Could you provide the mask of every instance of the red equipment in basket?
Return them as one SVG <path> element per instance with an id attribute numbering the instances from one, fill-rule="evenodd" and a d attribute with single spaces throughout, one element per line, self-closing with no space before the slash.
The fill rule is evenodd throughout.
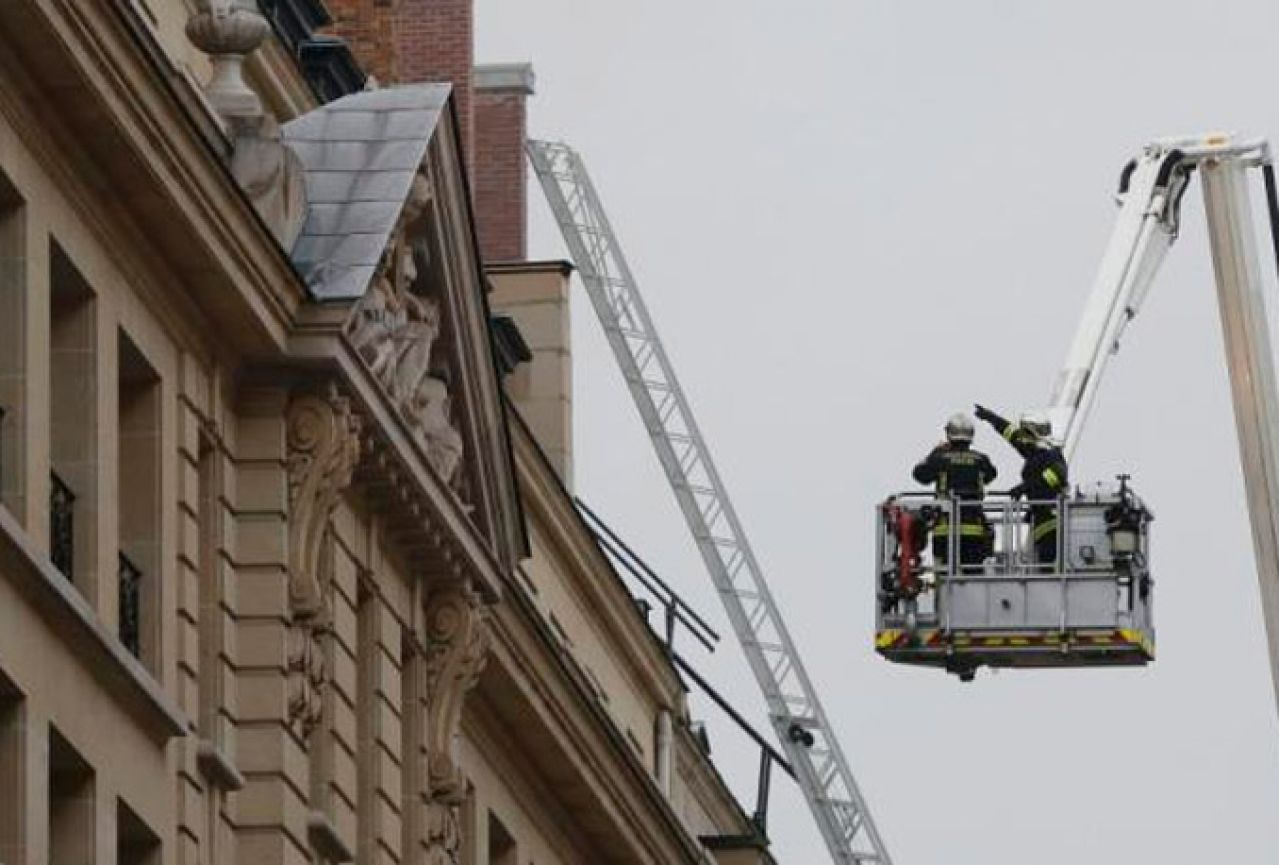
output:
<path id="1" fill-rule="evenodd" d="M 886 517 L 891 528 L 898 541 L 897 590 L 901 597 L 912 598 L 918 595 L 922 587 L 918 576 L 919 552 L 923 547 L 927 529 L 923 521 L 918 514 L 894 504 L 888 504 L 886 508 Z"/>

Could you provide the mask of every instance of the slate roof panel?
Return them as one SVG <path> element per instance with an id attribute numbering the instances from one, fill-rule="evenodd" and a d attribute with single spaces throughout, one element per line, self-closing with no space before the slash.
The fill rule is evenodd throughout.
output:
<path id="1" fill-rule="evenodd" d="M 303 165 L 308 204 L 307 219 L 290 256 L 317 298 L 325 299 L 356 299 L 366 291 L 409 193 L 414 176 L 425 156 L 451 92 L 450 84 L 416 84 L 354 94 L 338 99 L 282 126 L 283 139 L 294 149 Z"/>

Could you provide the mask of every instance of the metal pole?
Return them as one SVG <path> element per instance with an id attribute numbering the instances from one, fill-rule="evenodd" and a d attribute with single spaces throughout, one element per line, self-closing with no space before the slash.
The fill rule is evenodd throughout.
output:
<path id="1" fill-rule="evenodd" d="M 1246 167 L 1240 160 L 1211 160 L 1200 167 L 1236 423 L 1274 683 L 1279 700 L 1279 456 L 1276 437 L 1279 432 L 1279 403 L 1268 317 L 1256 249 L 1256 241 L 1246 180 Z"/>
<path id="2" fill-rule="evenodd" d="M 753 821 L 762 835 L 767 835 L 767 817 L 771 778 L 771 771 L 773 760 L 768 750 L 761 748 L 757 796 L 756 805 Z"/>

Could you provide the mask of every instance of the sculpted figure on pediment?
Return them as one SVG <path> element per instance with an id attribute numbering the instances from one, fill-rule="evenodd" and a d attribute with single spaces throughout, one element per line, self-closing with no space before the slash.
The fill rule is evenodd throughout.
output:
<path id="1" fill-rule="evenodd" d="M 247 55 L 254 53 L 272 31 L 255 0 L 204 0 L 196 3 L 184 28 L 193 45 L 208 55 L 214 71 L 204 89 L 205 96 L 224 121 L 233 143 L 230 166 L 234 177 L 284 250 L 291 250 L 302 228 L 307 204 L 302 164 L 296 153 L 282 140 L 278 122 L 264 110 L 261 98 L 243 79 L 242 66 Z"/>
<path id="2" fill-rule="evenodd" d="M 281 138 L 278 125 L 271 117 L 263 117 L 253 124 L 241 124 L 237 129 L 231 166 L 232 172 L 260 215 L 284 250 L 292 249 L 303 227 L 307 203 L 302 163 L 297 155 Z"/>
<path id="3" fill-rule="evenodd" d="M 414 398 L 423 379 L 429 376 L 432 352 L 441 329 L 441 317 L 438 304 L 431 299 L 417 296 L 410 291 L 403 295 L 405 314 L 404 323 L 397 333 L 396 341 L 402 344 L 396 364 L 396 370 L 390 388 L 393 398 L 402 405 L 410 403 Z"/>
<path id="4" fill-rule="evenodd" d="M 443 330 L 443 317 L 439 300 L 432 295 L 440 289 L 422 278 L 429 268 L 429 246 L 419 234 L 422 229 L 420 218 L 432 200 L 432 186 L 423 172 L 416 175 L 396 234 L 383 259 L 382 272 L 361 301 L 348 328 L 351 342 L 385 391 L 397 405 L 427 453 L 428 461 L 446 484 L 454 485 L 463 457 L 463 440 L 452 419 L 452 402 L 447 379 L 434 371 L 437 367 L 436 349 Z"/>
<path id="5" fill-rule="evenodd" d="M 360 303 L 349 330 L 353 346 L 365 361 L 376 378 L 385 386 L 394 368 L 396 342 L 395 333 L 402 325 L 404 316 L 403 307 L 386 277 L 377 279 Z"/>
<path id="6" fill-rule="evenodd" d="M 419 383 L 414 395 L 410 416 L 415 432 L 422 440 L 427 450 L 428 458 L 439 476 L 451 484 L 457 476 L 463 458 L 463 439 L 451 419 L 451 399 L 445 382 L 441 379 L 427 374 Z"/>

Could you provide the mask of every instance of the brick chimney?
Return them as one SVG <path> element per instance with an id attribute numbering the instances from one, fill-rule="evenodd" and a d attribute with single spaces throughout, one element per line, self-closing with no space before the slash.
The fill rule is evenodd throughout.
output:
<path id="1" fill-rule="evenodd" d="M 396 15 L 396 29 L 400 82 L 409 83 L 425 81 L 450 82 L 454 85 L 454 100 L 458 112 L 467 167 L 473 165 L 472 150 L 472 80 L 474 60 L 473 37 L 473 0 L 398 0 Z"/>
<path id="2" fill-rule="evenodd" d="M 534 91 L 534 74 L 530 63 L 479 66 L 474 70 L 474 138 L 472 170 L 476 217 L 482 254 L 486 262 L 512 262 L 527 258 L 527 162 L 524 152 L 526 133 L 526 100 Z"/>

